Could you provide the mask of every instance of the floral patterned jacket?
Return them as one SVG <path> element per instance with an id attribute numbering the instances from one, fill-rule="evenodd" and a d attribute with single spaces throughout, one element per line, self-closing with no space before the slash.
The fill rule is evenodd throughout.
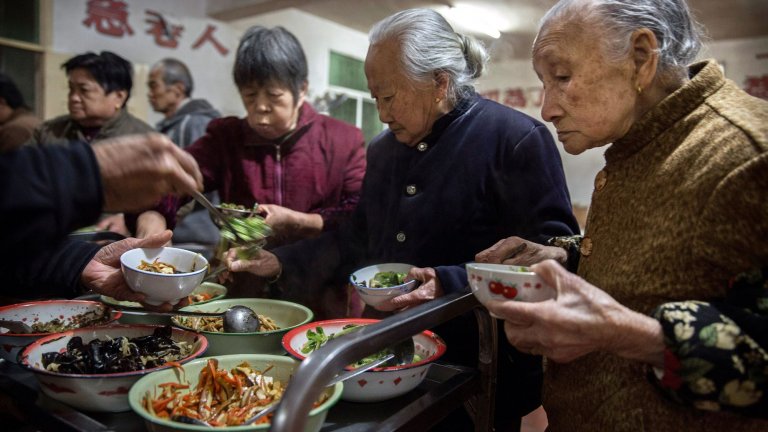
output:
<path id="1" fill-rule="evenodd" d="M 654 369 L 649 378 L 660 390 L 677 402 L 703 410 L 716 411 L 726 410 L 756 417 L 768 418 L 768 307 L 768 267 L 738 275 L 729 282 L 729 296 L 721 302 L 686 301 L 665 303 L 656 308 L 651 315 L 662 324 L 665 347 L 664 370 Z M 567 249 L 568 255 L 567 269 L 574 273 L 578 267 L 581 236 L 564 236 L 551 238 L 547 244 Z"/>
<path id="2" fill-rule="evenodd" d="M 707 303 L 695 301 L 677 302 L 662 304 L 653 313 L 654 318 L 661 322 L 664 333 L 666 349 L 663 370 L 649 375 L 657 387 L 676 401 L 700 409 L 714 411 L 727 410 L 741 413 L 750 416 L 768 418 L 768 398 L 765 393 L 768 389 L 768 279 L 768 267 L 742 274 L 730 281 L 729 295 L 724 301 Z"/>

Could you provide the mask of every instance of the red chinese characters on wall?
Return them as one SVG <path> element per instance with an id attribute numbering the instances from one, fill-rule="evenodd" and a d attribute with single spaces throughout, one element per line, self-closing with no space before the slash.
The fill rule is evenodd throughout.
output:
<path id="1" fill-rule="evenodd" d="M 744 90 L 751 95 L 763 99 L 768 100 L 768 74 L 765 74 L 761 76 L 747 76 L 745 80 Z"/>
<path id="2" fill-rule="evenodd" d="M 114 37 L 123 37 L 126 33 L 131 36 L 134 33 L 128 22 L 127 2 L 114 0 L 88 0 L 86 12 L 87 17 L 82 23 L 86 28 L 95 27 L 96 31 L 102 34 Z"/>
<path id="3" fill-rule="evenodd" d="M 128 22 L 129 14 L 127 1 L 118 0 L 87 0 L 86 17 L 81 23 L 87 28 L 92 28 L 97 32 L 104 35 L 115 37 L 133 36 L 134 32 Z M 145 12 L 147 17 L 145 21 L 149 26 L 145 33 L 153 37 L 154 43 L 158 46 L 175 50 L 179 46 L 185 27 L 181 25 L 171 23 L 162 13 L 148 8 Z M 231 51 L 214 36 L 217 29 L 216 25 L 208 24 L 191 46 L 192 50 L 197 50 L 209 43 L 222 56 L 226 56 Z"/>
<path id="4" fill-rule="evenodd" d="M 535 87 L 516 87 L 514 88 L 508 88 L 503 90 L 499 89 L 488 90 L 481 93 L 481 96 L 501 103 L 507 106 L 520 109 L 541 107 L 543 100 L 543 92 L 541 88 Z"/>
<path id="5" fill-rule="evenodd" d="M 209 24 L 204 32 L 196 41 L 192 46 L 192 49 L 195 50 L 199 49 L 205 42 L 210 42 L 214 47 L 223 57 L 230 51 L 220 43 L 213 35 L 217 27 Z"/>
<path id="6" fill-rule="evenodd" d="M 170 24 L 163 15 L 158 12 L 151 10 L 146 10 L 146 13 L 149 18 L 145 20 L 151 27 L 145 32 L 153 36 L 155 44 L 161 47 L 169 48 L 173 49 L 177 48 L 180 36 L 184 29 L 184 26 Z"/>

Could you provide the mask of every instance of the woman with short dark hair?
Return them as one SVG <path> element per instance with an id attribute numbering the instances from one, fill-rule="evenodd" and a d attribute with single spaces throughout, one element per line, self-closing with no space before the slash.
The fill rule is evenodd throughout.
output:
<path id="1" fill-rule="evenodd" d="M 123 135 L 154 132 L 152 127 L 129 113 L 126 107 L 132 87 L 132 64 L 115 53 L 104 51 L 98 54 L 91 52 L 78 55 L 70 59 L 62 65 L 67 75 L 69 89 L 67 102 L 69 113 L 44 122 L 35 130 L 32 142 L 38 145 L 67 145 L 75 139 L 97 145 L 100 140 Z M 108 215 L 99 222 L 98 227 L 126 235 L 130 234 L 125 225 L 122 214 Z"/>
<path id="2" fill-rule="evenodd" d="M 233 76 L 247 113 L 245 118 L 227 117 L 211 121 L 205 135 L 186 149 L 195 157 L 204 176 L 206 191 L 219 190 L 221 201 L 251 207 L 256 203 L 275 233 L 270 240 L 269 247 L 313 236 L 334 228 L 352 212 L 358 201 L 366 164 L 363 134 L 356 127 L 319 113 L 306 101 L 308 85 L 306 56 L 297 38 L 282 27 L 269 28 L 254 26 L 247 30 L 241 40 L 236 53 Z M 152 212 L 141 215 L 136 234 L 141 237 L 157 232 L 174 223 L 177 202 L 157 209 L 164 217 Z M 230 295 L 243 296 L 267 295 L 258 292 L 260 287 L 266 290 L 266 285 L 244 275 L 234 275 L 230 287 Z M 344 313 L 345 302 L 341 300 L 325 301 L 312 297 L 304 299 L 319 315 Z"/>
<path id="3" fill-rule="evenodd" d="M 80 140 L 93 143 L 101 139 L 134 133 L 145 133 L 153 131 L 152 127 L 127 112 L 126 106 L 132 87 L 132 66 L 130 62 L 109 51 L 103 51 L 98 54 L 91 52 L 78 55 L 70 59 L 62 65 L 67 75 L 69 88 L 68 99 L 68 114 L 44 122 L 35 132 L 34 142 L 38 144 L 64 144 L 72 140 Z"/>

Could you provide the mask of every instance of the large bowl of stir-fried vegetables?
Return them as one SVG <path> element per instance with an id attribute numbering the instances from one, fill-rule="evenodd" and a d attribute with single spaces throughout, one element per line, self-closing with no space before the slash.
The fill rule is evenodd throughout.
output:
<path id="1" fill-rule="evenodd" d="M 342 399 L 353 402 L 377 402 L 401 396 L 417 387 L 424 379 L 432 363 L 441 357 L 446 352 L 446 346 L 443 340 L 433 332 L 426 330 L 413 336 L 414 350 L 413 360 L 409 363 L 374 368 L 348 380 L 345 383 Z M 283 346 L 290 355 L 301 361 L 332 338 L 340 337 L 363 326 L 378 322 L 374 319 L 348 318 L 312 322 L 289 331 L 283 339 Z M 353 369 L 374 361 L 391 353 L 388 348 L 347 366 L 347 369 Z"/>
<path id="2" fill-rule="evenodd" d="M 205 337 L 196 333 L 167 326 L 127 325 L 112 325 L 110 326 L 79 329 L 44 337 L 24 348 L 19 356 L 19 364 L 33 372 L 43 393 L 54 399 L 86 411 L 118 412 L 130 410 L 128 392 L 132 385 L 142 377 L 154 371 L 181 365 L 202 355 L 208 347 Z"/>
<path id="3" fill-rule="evenodd" d="M 135 291 L 145 294 L 145 302 L 154 305 L 158 305 L 166 302 L 175 305 L 182 299 L 191 294 L 193 290 L 201 284 L 208 270 L 208 260 L 200 254 L 183 249 L 171 247 L 161 248 L 136 248 L 123 253 L 120 258 L 122 272 L 129 287 Z"/>
<path id="4" fill-rule="evenodd" d="M 32 333 L 13 333 L 4 328 L 0 327 L 0 357 L 8 361 L 15 362 L 21 349 L 33 342 L 45 336 L 52 334 L 83 327 L 91 327 L 109 324 L 121 316 L 120 312 L 111 312 L 109 308 L 99 302 L 82 300 L 44 300 L 9 305 L 0 307 L 0 319 L 22 322 L 30 326 Z"/>
<path id="5" fill-rule="evenodd" d="M 279 400 L 299 363 L 290 357 L 258 354 L 239 354 L 197 359 L 178 369 L 160 371 L 143 377 L 130 389 L 129 398 L 132 409 L 143 418 L 149 431 L 183 431 L 212 430 L 208 426 L 187 424 L 177 420 L 186 417 L 204 421 L 219 430 L 236 431 L 267 430 L 270 426 L 271 414 L 251 425 L 242 425 L 243 421 Z M 329 409 L 337 403 L 342 392 L 343 384 L 339 383 L 324 391 L 309 414 L 304 432 L 315 432 L 320 430 Z"/>
<path id="6" fill-rule="evenodd" d="M 298 303 L 280 300 L 257 298 L 235 298 L 218 300 L 203 304 L 190 306 L 180 309 L 184 311 L 223 312 L 234 306 L 239 305 L 252 309 L 260 319 L 261 327 L 258 332 L 248 333 L 225 333 L 223 327 L 223 317 L 188 317 L 176 316 L 171 319 L 173 324 L 185 329 L 199 332 L 205 335 L 209 343 L 208 356 L 213 356 L 231 354 L 285 354 L 281 342 L 284 335 L 290 330 L 311 321 L 314 313 L 308 308 Z"/>

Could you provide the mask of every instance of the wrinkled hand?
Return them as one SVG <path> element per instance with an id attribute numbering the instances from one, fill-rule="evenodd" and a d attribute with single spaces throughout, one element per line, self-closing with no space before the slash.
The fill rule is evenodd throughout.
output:
<path id="1" fill-rule="evenodd" d="M 153 206 L 159 199 L 168 194 L 188 193 L 194 190 L 202 190 L 202 176 L 194 158 L 174 144 L 164 135 L 154 133 L 143 135 L 129 135 L 99 141 L 93 148 L 100 170 L 104 192 L 104 207 L 106 211 L 137 211 Z"/>
<path id="2" fill-rule="evenodd" d="M 529 266 L 543 261 L 547 259 L 553 259 L 562 264 L 567 261 L 567 254 L 565 250 L 559 247 L 542 245 L 513 236 L 499 241 L 489 248 L 476 254 L 475 262 L 486 263 Z"/>
<path id="3" fill-rule="evenodd" d="M 96 225 L 97 228 L 101 230 L 106 230 L 120 234 L 126 237 L 130 236 L 130 233 L 125 223 L 124 215 L 121 213 L 108 216 L 100 220 Z"/>
<path id="4" fill-rule="evenodd" d="M 81 275 L 82 284 L 96 293 L 112 297 L 118 300 L 139 302 L 147 309 L 166 311 L 186 305 L 186 298 L 174 306 L 167 303 L 157 306 L 149 305 L 144 303 L 145 295 L 141 293 L 133 291 L 126 283 L 120 267 L 120 257 L 124 252 L 136 248 L 145 248 L 161 247 L 169 241 L 172 235 L 171 231 L 164 232 L 144 239 L 128 238 L 108 245 L 99 250 L 93 258 L 86 266 Z"/>
<path id="5" fill-rule="evenodd" d="M 230 271 L 234 273 L 247 271 L 257 276 L 268 279 L 272 279 L 280 273 L 281 269 L 281 264 L 276 256 L 272 253 L 265 250 L 259 250 L 257 255 L 253 258 L 248 260 L 242 260 L 238 258 L 237 253 L 238 248 L 233 248 L 228 250 L 224 259 L 224 263 Z"/>
<path id="6" fill-rule="evenodd" d="M 409 293 L 398 296 L 380 303 L 375 309 L 382 311 L 388 311 L 401 310 L 408 307 L 416 306 L 442 296 L 444 293 L 434 268 L 412 268 L 408 273 L 405 279 L 406 281 L 415 280 L 421 281 L 421 285 Z"/>
<path id="7" fill-rule="evenodd" d="M 273 236 L 284 238 L 303 238 L 319 234 L 322 230 L 323 226 L 323 222 L 322 218 L 319 214 L 305 213 L 297 211 L 281 206 L 273 204 L 261 204 L 258 208 L 258 213 L 264 217 L 266 223 L 273 229 Z"/>
<path id="8" fill-rule="evenodd" d="M 568 362 L 595 351 L 605 351 L 614 353 L 623 357 L 645 361 L 654 364 L 663 361 L 663 343 L 660 325 L 656 320 L 633 311 L 621 305 L 608 294 L 566 270 L 554 261 L 549 260 L 531 267 L 546 283 L 556 288 L 557 298 L 537 303 L 493 300 L 488 306 L 489 311 L 505 320 L 505 331 L 508 341 L 520 351 L 545 356 L 557 362 Z"/>

